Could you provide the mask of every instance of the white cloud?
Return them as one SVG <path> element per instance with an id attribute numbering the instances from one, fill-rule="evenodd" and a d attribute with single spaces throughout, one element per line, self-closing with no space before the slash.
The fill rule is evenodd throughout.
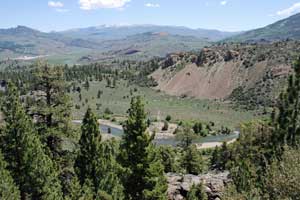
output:
<path id="1" fill-rule="evenodd" d="M 116 8 L 120 9 L 124 8 L 125 5 L 131 1 L 132 0 L 79 0 L 80 8 L 84 10 L 90 10 L 104 8 Z"/>
<path id="2" fill-rule="evenodd" d="M 276 13 L 278 16 L 288 16 L 293 14 L 299 11 L 300 11 L 300 2 L 296 3 L 290 7 L 286 9 L 279 11 Z"/>
<path id="3" fill-rule="evenodd" d="M 58 2 L 53 1 L 49 1 L 48 4 L 49 7 L 60 8 L 64 7 L 64 4 L 62 2 L 56 1 Z"/>
<path id="4" fill-rule="evenodd" d="M 224 6 L 229 2 L 225 0 L 223 1 L 222 2 L 221 0 L 220 5 Z"/>
<path id="5" fill-rule="evenodd" d="M 160 4 L 159 4 L 148 3 L 144 5 L 147 7 L 158 8 L 160 7 Z"/>
<path id="6" fill-rule="evenodd" d="M 65 13 L 70 11 L 68 9 L 58 8 L 54 10 L 61 13 Z"/>

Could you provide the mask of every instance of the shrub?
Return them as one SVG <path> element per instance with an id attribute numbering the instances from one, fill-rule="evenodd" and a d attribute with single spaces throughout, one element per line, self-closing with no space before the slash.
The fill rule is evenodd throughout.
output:
<path id="1" fill-rule="evenodd" d="M 170 117 L 172 116 L 168 115 L 166 117 L 166 121 L 170 122 L 172 118 Z"/>
<path id="2" fill-rule="evenodd" d="M 164 124 L 163 128 L 162 126 L 162 131 L 167 131 L 169 129 L 169 125 L 167 121 L 165 121 Z"/>
<path id="3" fill-rule="evenodd" d="M 194 124 L 193 129 L 196 134 L 200 134 L 202 132 L 203 128 L 202 123 L 200 122 L 198 122 Z"/>
<path id="4" fill-rule="evenodd" d="M 105 108 L 104 113 L 104 114 L 108 115 L 112 115 L 113 113 L 109 108 Z"/>
<path id="5" fill-rule="evenodd" d="M 78 110 L 81 108 L 80 105 L 75 105 L 75 109 L 79 109 Z"/>

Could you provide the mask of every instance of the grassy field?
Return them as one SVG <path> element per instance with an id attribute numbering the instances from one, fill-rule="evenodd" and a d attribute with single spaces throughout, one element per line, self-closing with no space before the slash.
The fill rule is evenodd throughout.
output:
<path id="1" fill-rule="evenodd" d="M 226 126 L 230 128 L 236 128 L 241 122 L 248 121 L 255 118 L 255 113 L 236 110 L 234 109 L 228 104 L 221 102 L 193 99 L 184 99 L 167 95 L 161 92 L 156 91 L 149 88 L 143 88 L 133 85 L 128 85 L 128 83 L 124 81 L 119 81 L 116 88 L 110 88 L 106 87 L 106 82 L 90 82 L 90 87 L 88 91 L 81 86 L 82 101 L 79 101 L 79 92 L 73 92 L 70 94 L 73 100 L 74 107 L 73 110 L 73 119 L 82 119 L 85 112 L 89 105 L 99 116 L 99 117 L 103 115 L 105 109 L 108 108 L 114 113 L 114 116 L 119 117 L 126 116 L 126 112 L 129 107 L 131 97 L 139 95 L 143 97 L 146 105 L 146 109 L 151 119 L 164 119 L 166 115 L 171 115 L 173 121 L 179 120 L 190 121 L 215 122 L 216 127 Z M 100 98 L 97 98 L 98 90 L 104 91 Z M 76 109 L 74 105 L 80 105 L 80 109 Z M 98 111 L 96 104 L 100 105 Z"/>

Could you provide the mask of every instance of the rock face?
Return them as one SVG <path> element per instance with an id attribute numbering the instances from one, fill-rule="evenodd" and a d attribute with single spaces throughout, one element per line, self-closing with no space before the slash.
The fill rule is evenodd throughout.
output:
<path id="1" fill-rule="evenodd" d="M 229 172 L 223 172 L 221 173 L 209 173 L 201 175 L 197 175 L 199 176 L 188 174 L 186 175 L 170 173 L 166 174 L 168 183 L 168 199 L 171 200 L 181 200 L 185 199 L 186 196 L 193 184 L 197 185 L 201 183 L 201 181 L 204 185 L 205 189 L 209 198 L 209 200 L 214 200 L 221 199 L 221 195 L 223 190 L 224 190 L 226 184 L 230 182 L 231 180 L 229 177 Z"/>

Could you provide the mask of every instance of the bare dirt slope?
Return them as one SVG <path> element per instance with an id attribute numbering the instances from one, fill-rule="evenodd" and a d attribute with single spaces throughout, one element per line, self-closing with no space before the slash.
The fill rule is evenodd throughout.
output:
<path id="1" fill-rule="evenodd" d="M 159 78 L 159 75 L 154 75 L 159 84 L 157 88 L 169 94 L 179 96 L 183 95 L 188 96 L 209 99 L 223 98 L 227 96 L 231 93 L 234 88 L 235 82 L 232 77 L 234 69 L 233 65 L 222 64 L 225 65 L 221 68 L 214 67 L 208 70 L 204 68 L 200 68 L 195 65 L 197 64 L 189 64 L 180 71 L 173 76 L 166 79 L 163 77 Z"/>
<path id="2" fill-rule="evenodd" d="M 292 71 L 292 59 L 293 61 L 292 51 L 299 51 L 300 47 L 299 43 L 278 43 L 274 44 L 256 45 L 258 44 L 249 45 L 237 45 L 233 47 L 229 46 L 217 46 L 203 49 L 198 55 L 194 54 L 178 55 L 174 54 L 169 56 L 174 60 L 171 66 L 165 66 L 165 64 L 160 68 L 150 75 L 159 84 L 155 89 L 163 91 L 170 95 L 181 96 L 194 97 L 202 99 L 226 99 L 234 95 L 237 98 L 242 98 L 255 101 L 262 103 L 260 99 L 269 96 L 275 95 L 276 91 L 283 89 L 282 83 Z M 169 57 L 168 62 L 171 62 Z"/>
<path id="3" fill-rule="evenodd" d="M 240 69 L 240 62 L 223 62 L 215 65 L 209 68 L 199 67 L 195 64 L 188 64 L 181 70 L 173 76 L 168 76 L 164 73 L 168 73 L 170 72 L 159 69 L 151 75 L 158 83 L 157 89 L 165 92 L 170 95 L 195 97 L 203 99 L 224 99 L 230 96 L 234 90 L 240 86 L 244 86 L 250 88 L 261 79 L 262 79 L 264 74 L 268 71 L 268 67 L 267 62 L 261 62 L 257 63 L 250 69 L 245 70 L 241 72 Z M 289 69 L 289 66 L 276 66 L 279 68 Z"/>

